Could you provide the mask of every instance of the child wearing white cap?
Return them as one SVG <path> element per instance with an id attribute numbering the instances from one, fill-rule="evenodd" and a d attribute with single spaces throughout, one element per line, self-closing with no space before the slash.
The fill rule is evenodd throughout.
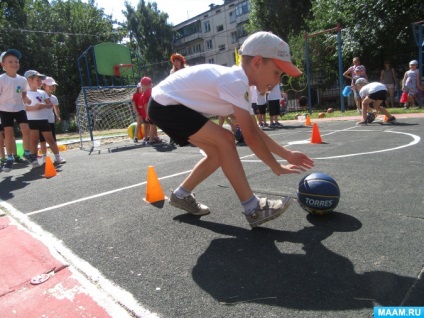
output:
<path id="1" fill-rule="evenodd" d="M 396 118 L 389 113 L 382 105 L 386 106 L 385 102 L 387 97 L 388 92 L 386 86 L 379 82 L 375 82 L 369 83 L 367 79 L 363 78 L 358 78 L 355 83 L 356 88 L 359 92 L 362 102 L 361 104 L 362 108 L 362 114 L 363 120 L 357 123 L 357 125 L 366 125 L 372 122 L 375 118 L 375 114 L 381 113 L 387 116 L 389 123 L 396 123 Z M 374 113 L 369 113 L 370 109 L 374 107 Z M 372 114 L 373 117 L 370 120 L 369 116 Z"/>
<path id="2" fill-rule="evenodd" d="M 30 139 L 31 163 L 34 168 L 40 166 L 37 157 L 39 137 L 40 133 L 44 136 L 45 141 L 49 144 L 50 148 L 54 155 L 54 164 L 63 164 L 67 161 L 61 157 L 59 151 L 57 144 L 53 136 L 51 128 L 48 119 L 48 114 L 53 106 L 49 96 L 45 91 L 39 89 L 42 85 L 42 80 L 46 78 L 46 76 L 34 70 L 28 70 L 24 75 L 27 79 L 29 89 L 27 93 L 29 100 L 26 104 L 26 108 L 30 130 Z"/>
<path id="3" fill-rule="evenodd" d="M 4 129 L 6 154 L 6 162 L 3 168 L 3 172 L 10 172 L 15 161 L 13 154 L 15 147 L 15 140 L 13 127 L 15 120 L 19 127 L 22 133 L 22 142 L 24 150 L 24 158 L 31 162 L 30 153 L 30 131 L 26 112 L 24 102 L 30 101 L 27 97 L 27 82 L 25 78 L 17 74 L 20 67 L 19 61 L 22 55 L 18 50 L 10 49 L 1 54 L 0 59 L 1 65 L 5 73 L 0 75 L 0 118 Z"/>
<path id="4" fill-rule="evenodd" d="M 56 130 L 55 123 L 60 123 L 61 119 L 60 114 L 59 103 L 58 98 L 54 94 L 58 85 L 54 78 L 50 77 L 46 77 L 46 78 L 42 80 L 42 88 L 47 94 L 53 106 L 47 111 L 48 117 L 48 121 L 51 128 L 52 135 L 55 141 L 57 141 L 56 136 Z M 46 141 L 41 131 L 39 135 L 40 143 L 40 149 L 42 156 L 42 163 L 45 163 L 47 155 L 47 148 Z"/>
<path id="5" fill-rule="evenodd" d="M 293 199 L 289 197 L 273 200 L 257 197 L 250 187 L 236 148 L 233 133 L 211 121 L 208 117 L 234 115 L 242 131 L 245 142 L 260 159 L 277 175 L 303 172 L 314 166 L 313 160 L 301 152 L 289 150 L 277 143 L 258 127 L 253 116 L 250 97 L 252 86 L 256 86 L 260 94 L 264 93 L 279 83 L 281 75 L 285 72 L 290 76 L 299 76 L 302 72 L 291 62 L 289 45 L 270 32 L 257 32 L 247 38 L 241 48 L 241 66 L 228 67 L 210 64 L 198 65 L 183 69 L 168 77 L 153 88 L 148 110 L 149 118 L 180 146 L 190 143 L 200 148 L 206 154 L 196 165 L 190 174 L 171 195 L 169 203 L 194 215 L 205 215 L 210 213 L 209 208 L 197 201 L 192 192 L 196 187 L 220 167 L 234 189 L 243 207 L 244 214 L 251 227 L 255 227 L 279 216 L 288 208 Z M 286 159 L 289 164 L 281 165 L 272 154 Z"/>
<path id="6" fill-rule="evenodd" d="M 404 109 L 408 109 L 410 106 L 414 105 L 414 98 L 415 96 L 418 92 L 418 90 L 423 90 L 422 86 L 420 84 L 419 72 L 418 67 L 418 61 L 414 60 L 412 60 L 409 64 L 409 66 L 410 70 L 406 71 L 404 75 L 404 77 L 402 81 L 402 91 L 408 94 L 408 100 L 404 105 Z"/>

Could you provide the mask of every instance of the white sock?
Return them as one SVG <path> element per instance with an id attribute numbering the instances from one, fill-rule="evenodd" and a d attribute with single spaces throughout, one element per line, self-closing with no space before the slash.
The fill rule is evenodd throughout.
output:
<path id="1" fill-rule="evenodd" d="M 243 206 L 244 210 L 244 214 L 247 215 L 252 214 L 257 207 L 258 207 L 259 199 L 255 194 L 253 197 L 246 201 L 245 202 L 241 202 Z"/>
<path id="2" fill-rule="evenodd" d="M 190 195 L 191 193 L 191 192 L 185 189 L 181 186 L 180 186 L 173 192 L 176 197 L 180 199 L 182 199 Z"/>

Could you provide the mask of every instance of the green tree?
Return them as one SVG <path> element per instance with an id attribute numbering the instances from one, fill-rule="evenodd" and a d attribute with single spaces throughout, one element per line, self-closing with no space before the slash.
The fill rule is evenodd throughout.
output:
<path id="1" fill-rule="evenodd" d="M 405 50 L 411 50 L 414 45 L 412 37 L 411 24 L 418 21 L 424 14 L 424 7 L 422 1 L 418 0 L 347 0 L 343 1 L 325 0 L 312 0 L 312 7 L 313 17 L 308 22 L 309 30 L 321 30 L 333 27 L 338 23 L 341 23 L 343 30 L 343 54 L 350 58 L 354 55 L 364 55 L 376 58 L 380 55 L 387 55 L 391 53 L 387 52 L 391 47 L 401 47 Z"/>
<path id="2" fill-rule="evenodd" d="M 158 10 L 155 2 L 146 4 L 145 0 L 141 0 L 135 9 L 126 2 L 126 12 L 123 12 L 127 19 L 125 26 L 128 30 L 130 40 L 128 44 L 134 51 L 138 52 L 145 64 L 145 68 L 142 75 L 150 76 L 156 82 L 169 75 L 169 58 L 172 53 L 172 46 L 173 32 L 172 27 L 167 23 L 168 15 Z"/>
<path id="3" fill-rule="evenodd" d="M 310 14 L 311 4 L 311 0 L 288 0 L 284 1 L 272 0 L 251 0 L 251 11 L 249 19 L 249 24 L 247 28 L 250 33 L 260 30 L 270 31 L 278 35 L 287 41 L 290 34 L 297 34 L 305 29 L 305 20 L 309 18 Z"/>
<path id="4" fill-rule="evenodd" d="M 20 74 L 29 69 L 35 69 L 41 72 L 54 77 L 59 83 L 57 94 L 64 114 L 75 111 L 75 101 L 81 87 L 76 61 L 79 56 L 90 46 L 103 42 L 120 42 L 126 33 L 126 30 L 116 25 L 110 16 L 105 15 L 103 9 L 98 9 L 93 0 L 86 2 L 79 0 L 59 0 L 50 2 L 46 0 L 2 0 L 0 4 L 0 40 L 4 49 L 16 47 L 22 54 Z"/>

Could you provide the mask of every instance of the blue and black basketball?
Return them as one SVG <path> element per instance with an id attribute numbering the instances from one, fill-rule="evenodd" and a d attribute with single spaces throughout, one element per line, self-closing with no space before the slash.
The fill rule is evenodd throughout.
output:
<path id="1" fill-rule="evenodd" d="M 367 123 L 372 123 L 375 119 L 376 117 L 374 113 L 372 112 L 368 112 L 367 115 Z"/>
<path id="2" fill-rule="evenodd" d="M 340 190 L 336 181 L 330 175 L 320 172 L 315 172 L 304 177 L 299 183 L 297 193 L 298 202 L 303 209 L 309 213 L 323 215 L 332 212 L 338 205 L 340 197 Z"/>
<path id="3" fill-rule="evenodd" d="M 237 142 L 240 143 L 244 142 L 244 139 L 240 128 L 238 127 L 237 126 L 235 133 L 234 131 L 234 136 Z"/>

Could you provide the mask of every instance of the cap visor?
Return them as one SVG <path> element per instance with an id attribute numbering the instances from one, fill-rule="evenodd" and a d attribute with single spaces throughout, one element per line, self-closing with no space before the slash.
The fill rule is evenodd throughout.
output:
<path id="1" fill-rule="evenodd" d="M 277 66 L 284 72 L 288 75 L 293 77 L 297 77 L 303 74 L 302 73 L 296 66 L 294 66 L 291 62 L 287 62 L 275 59 L 272 59 Z"/>

